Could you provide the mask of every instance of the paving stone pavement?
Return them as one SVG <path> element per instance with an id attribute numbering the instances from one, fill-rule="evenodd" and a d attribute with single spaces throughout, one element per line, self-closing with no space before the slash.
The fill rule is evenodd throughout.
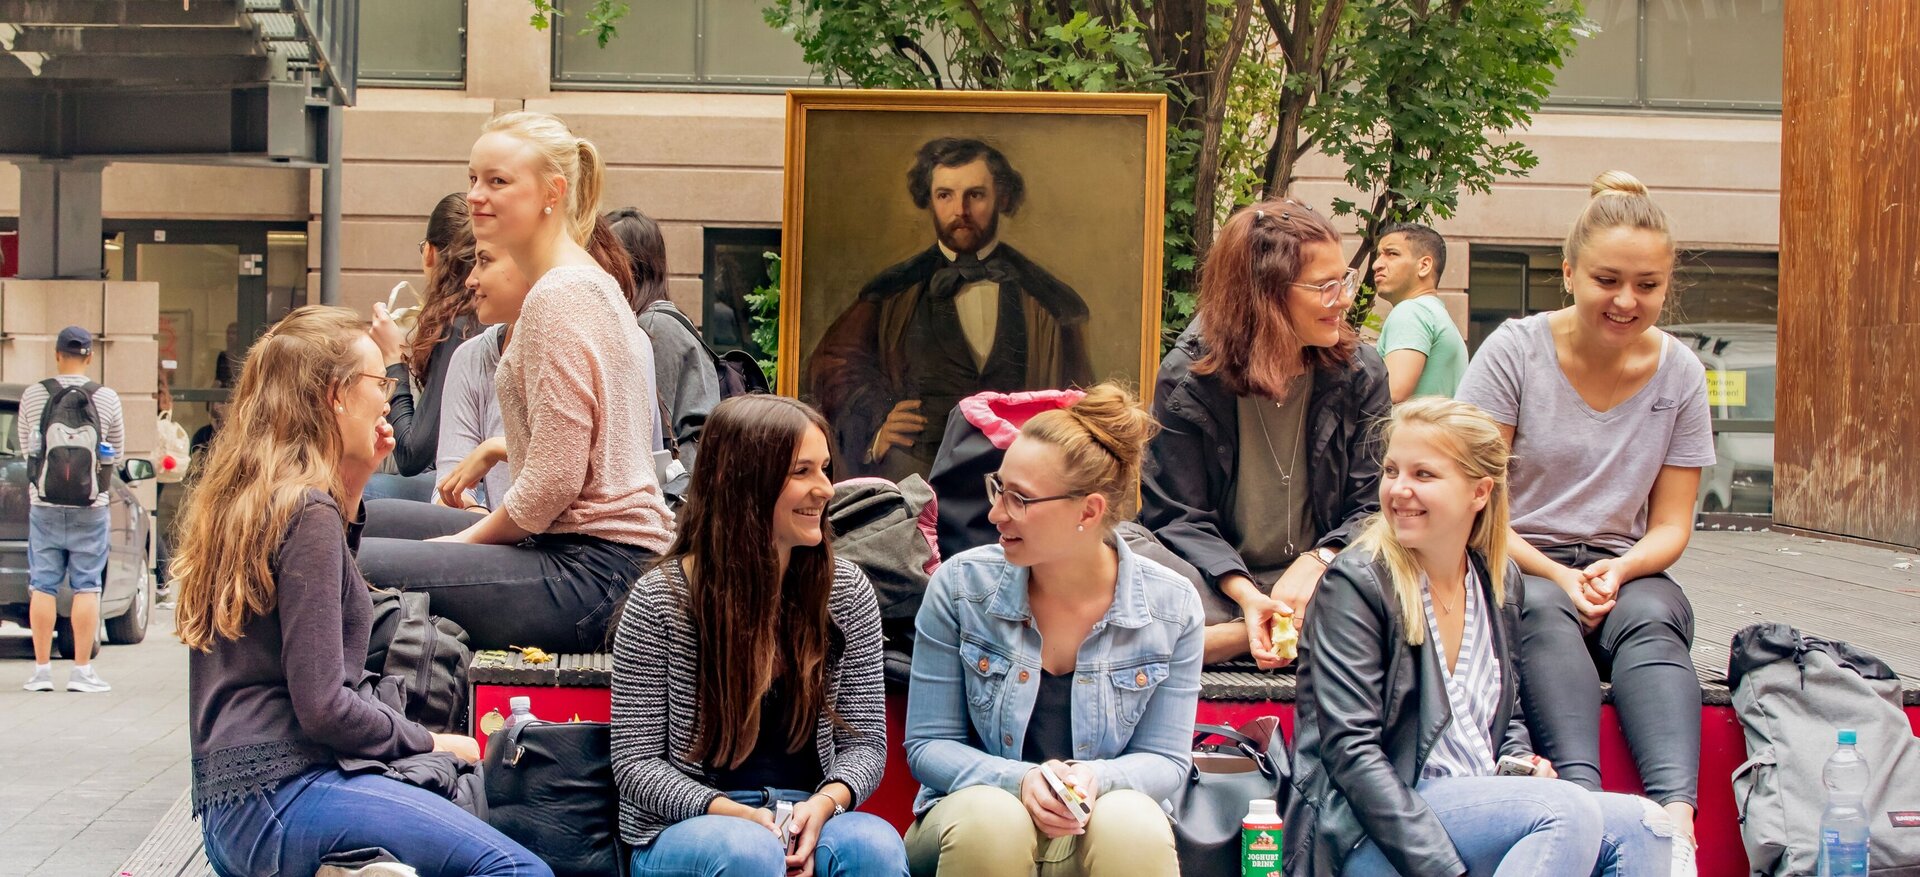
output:
<path id="1" fill-rule="evenodd" d="M 32 670 L 31 644 L 26 629 L 0 625 L 0 742 L 0 861 L 0 877 L 112 877 L 189 784 L 189 759 L 186 649 L 173 635 L 173 612 L 157 607 L 146 640 L 138 645 L 104 646 L 94 664 L 114 690 L 96 695 L 64 691 L 69 662 L 54 660 L 55 693 L 31 693 L 19 688 Z"/>

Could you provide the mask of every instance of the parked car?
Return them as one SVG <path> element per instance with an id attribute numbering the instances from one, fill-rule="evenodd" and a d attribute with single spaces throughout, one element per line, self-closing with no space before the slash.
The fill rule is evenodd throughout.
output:
<path id="1" fill-rule="evenodd" d="M 1692 349 L 1709 371 L 1722 372 L 1740 391 L 1726 390 L 1711 406 L 1715 435 L 1716 463 L 1702 471 L 1696 513 L 1771 514 L 1775 439 L 1770 425 L 1774 419 L 1777 331 L 1774 325 L 1714 322 L 1668 326 L 1667 331 Z"/>
<path id="2" fill-rule="evenodd" d="M 151 617 L 155 588 L 150 557 L 151 517 L 128 485 L 155 477 L 151 461 L 131 457 L 116 467 L 110 486 L 109 555 L 100 609 L 107 643 L 134 644 L 144 640 Z M 0 384 L 0 621 L 12 621 L 24 627 L 29 624 L 28 521 L 29 502 L 27 460 L 17 443 L 16 425 L 23 384 Z M 61 623 L 56 625 L 55 650 L 64 658 L 73 659 L 77 648 L 70 625 L 71 591 L 63 588 L 58 600 Z"/>

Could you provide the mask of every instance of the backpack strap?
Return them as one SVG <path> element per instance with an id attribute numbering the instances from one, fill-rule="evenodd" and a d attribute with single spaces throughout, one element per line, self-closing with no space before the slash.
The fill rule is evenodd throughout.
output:
<path id="1" fill-rule="evenodd" d="M 662 300 L 651 305 L 642 313 L 666 315 L 680 323 L 706 352 L 709 358 L 717 363 L 721 357 L 707 343 L 696 326 L 691 323 L 690 319 L 668 300 Z"/>

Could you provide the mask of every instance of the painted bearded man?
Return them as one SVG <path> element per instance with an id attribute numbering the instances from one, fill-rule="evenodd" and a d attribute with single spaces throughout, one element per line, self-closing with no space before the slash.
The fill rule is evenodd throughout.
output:
<path id="1" fill-rule="evenodd" d="M 929 212 L 936 240 L 929 248 L 881 272 L 862 289 L 856 301 L 828 328 L 807 366 L 810 392 L 834 428 L 835 452 L 846 474 L 901 478 L 930 471 L 954 404 L 980 391 L 1014 391 L 1086 385 L 1093 379 L 1085 337 L 1088 307 L 1076 292 L 997 237 L 999 216 L 1015 214 L 1025 197 L 1024 181 L 998 150 L 976 139 L 940 138 L 922 145 L 907 178 L 914 205 Z"/>

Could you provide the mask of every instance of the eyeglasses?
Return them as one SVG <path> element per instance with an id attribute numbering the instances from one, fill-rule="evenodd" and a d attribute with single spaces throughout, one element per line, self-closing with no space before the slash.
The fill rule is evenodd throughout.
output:
<path id="1" fill-rule="evenodd" d="M 1288 285 L 1318 290 L 1320 294 L 1320 301 L 1323 307 L 1331 307 L 1342 300 L 1350 299 L 1358 293 L 1359 277 L 1357 269 L 1349 267 L 1341 278 L 1316 285 L 1297 282 Z"/>
<path id="2" fill-rule="evenodd" d="M 399 381 L 398 378 L 393 377 L 382 374 L 364 373 L 359 373 L 360 376 L 374 379 L 380 382 L 382 394 L 390 396 L 396 388 Z"/>
<path id="3" fill-rule="evenodd" d="M 429 241 L 423 239 L 417 243 L 417 250 L 423 255 L 425 248 L 429 245 Z"/>
<path id="4" fill-rule="evenodd" d="M 990 507 L 999 504 L 1004 497 L 1009 516 L 1014 519 L 1023 519 L 1028 507 L 1033 504 L 1076 498 L 1083 494 L 1069 493 L 1043 497 L 1028 497 L 1016 492 L 1007 491 L 998 473 L 990 473 L 985 476 L 986 493 Z"/>

